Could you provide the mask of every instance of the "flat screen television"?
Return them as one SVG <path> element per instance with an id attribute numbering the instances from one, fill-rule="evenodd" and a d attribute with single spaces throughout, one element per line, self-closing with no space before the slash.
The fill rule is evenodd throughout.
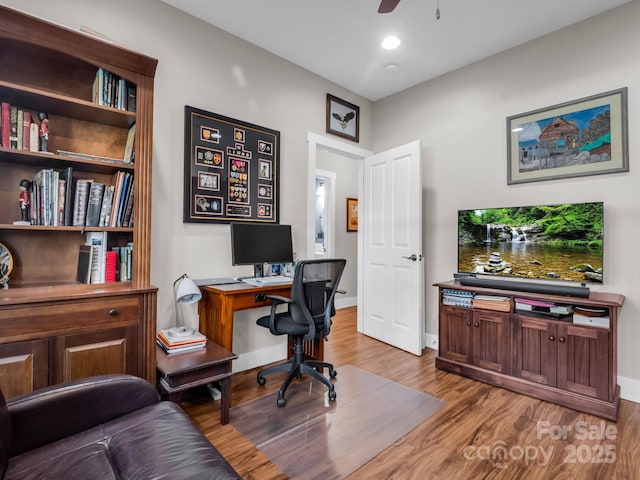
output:
<path id="1" fill-rule="evenodd" d="M 603 202 L 580 203 L 463 210 L 458 211 L 458 272 L 528 279 L 560 280 L 581 283 L 603 283 Z"/>
<path id="2" fill-rule="evenodd" d="M 265 263 L 272 264 L 293 262 L 292 234 L 290 225 L 272 224 L 238 223 L 231 223 L 230 228 L 231 235 L 232 265 L 254 265 L 254 273 L 256 277 L 261 276 L 262 267 Z"/>

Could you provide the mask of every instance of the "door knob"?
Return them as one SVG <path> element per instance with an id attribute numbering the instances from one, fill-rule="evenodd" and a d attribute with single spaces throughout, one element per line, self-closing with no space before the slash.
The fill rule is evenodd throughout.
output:
<path id="1" fill-rule="evenodd" d="M 402 256 L 401 258 L 409 259 L 410 260 L 415 262 L 416 260 L 420 259 L 420 260 L 422 259 L 422 255 L 418 256 L 415 254 L 410 255 L 412 256 Z"/>

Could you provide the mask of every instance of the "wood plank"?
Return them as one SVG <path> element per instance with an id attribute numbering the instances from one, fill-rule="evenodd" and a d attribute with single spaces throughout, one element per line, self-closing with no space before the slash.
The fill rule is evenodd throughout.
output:
<path id="1" fill-rule="evenodd" d="M 640 468 L 640 457 L 635 446 L 640 440 L 640 404 L 622 400 L 616 423 L 540 400 L 435 369 L 436 351 L 427 349 L 419 358 L 356 332 L 356 308 L 338 310 L 329 339 L 325 344 L 325 358 L 339 369 L 341 365 L 353 365 L 443 400 L 447 404 L 439 412 L 348 477 L 352 480 L 379 478 L 415 479 L 511 479 L 636 478 Z M 181 404 L 200 428 L 244 479 L 282 480 L 287 478 L 252 444 L 230 425 L 219 425 L 219 402 L 214 402 L 203 392 L 199 396 L 197 390 Z M 280 386 L 275 374 L 263 388 L 257 385 L 254 370 L 233 374 L 231 381 L 233 406 L 276 391 Z M 502 445 L 515 454 L 527 448 L 538 453 L 538 458 L 531 460 L 509 458 L 503 462 L 480 458 L 483 448 L 494 449 Z M 615 437 L 599 440 L 582 438 L 590 429 L 603 427 L 615 432 Z M 565 438 L 554 438 L 547 431 L 555 426 L 570 429 Z M 615 454 L 615 460 L 604 457 L 606 449 Z M 541 451 L 551 454 L 545 463 Z M 575 456 L 578 449 L 584 457 Z"/>

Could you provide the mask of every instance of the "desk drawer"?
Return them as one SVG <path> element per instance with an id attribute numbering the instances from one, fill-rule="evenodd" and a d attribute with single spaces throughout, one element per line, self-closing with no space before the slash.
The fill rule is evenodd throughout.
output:
<path id="1" fill-rule="evenodd" d="M 254 308 L 265 306 L 271 306 L 271 299 L 260 300 L 262 301 L 257 300 L 258 296 L 275 295 L 286 297 L 290 297 L 291 293 L 291 287 L 289 286 L 277 289 L 265 289 L 265 291 L 258 292 L 254 291 L 250 293 L 245 293 L 235 296 L 235 310 L 238 310 Z"/>

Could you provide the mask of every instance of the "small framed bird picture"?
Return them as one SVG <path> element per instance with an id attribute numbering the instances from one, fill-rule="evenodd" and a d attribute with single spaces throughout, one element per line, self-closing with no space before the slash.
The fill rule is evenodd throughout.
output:
<path id="1" fill-rule="evenodd" d="M 359 115 L 360 111 L 359 107 L 344 100 L 338 98 L 330 94 L 327 94 L 326 107 L 326 132 L 343 137 L 359 143 Z"/>

